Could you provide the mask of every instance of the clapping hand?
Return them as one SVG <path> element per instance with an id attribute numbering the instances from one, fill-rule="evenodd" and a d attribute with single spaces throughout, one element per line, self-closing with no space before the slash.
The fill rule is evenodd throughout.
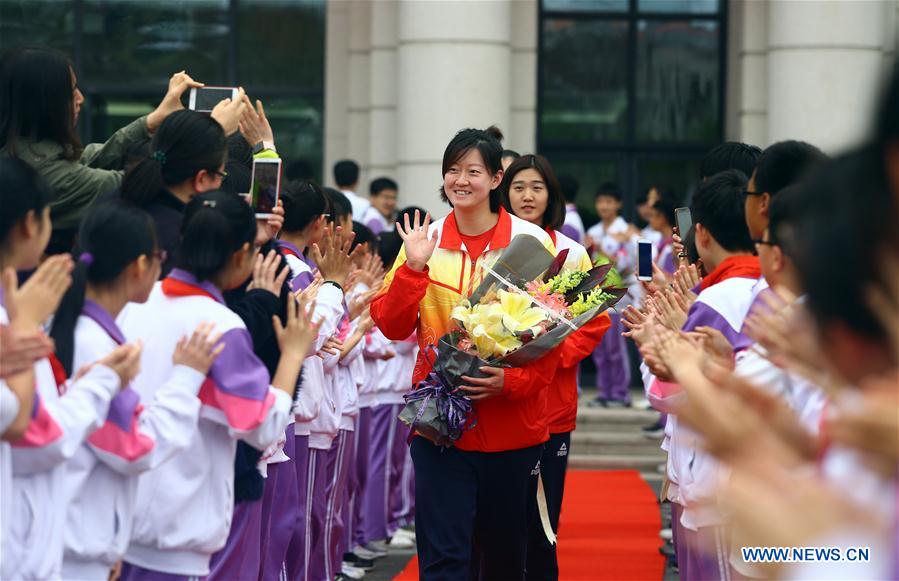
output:
<path id="1" fill-rule="evenodd" d="M 71 274 L 74 264 L 70 255 L 54 255 L 45 260 L 25 283 L 19 288 L 16 272 L 10 267 L 3 272 L 3 286 L 6 308 L 12 327 L 28 332 L 42 326 L 57 309 L 62 298 L 71 283 Z"/>

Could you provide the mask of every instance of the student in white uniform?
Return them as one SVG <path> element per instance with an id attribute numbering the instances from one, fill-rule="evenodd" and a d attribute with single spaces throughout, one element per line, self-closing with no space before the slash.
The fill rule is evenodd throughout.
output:
<path id="1" fill-rule="evenodd" d="M 293 396 L 302 361 L 312 343 L 314 327 L 303 312 L 298 317 L 296 303 L 289 302 L 286 327 L 274 320 L 282 355 L 273 379 L 253 351 L 252 340 L 242 320 L 225 306 L 222 292 L 239 286 L 251 275 L 255 254 L 256 220 L 250 207 L 234 195 L 216 192 L 196 196 L 186 208 L 182 244 L 175 258 L 176 267 L 164 280 L 156 284 L 146 304 L 128 306 L 118 320 L 125 335 L 143 341 L 142 372 L 133 386 L 143 399 L 151 400 L 172 372 L 171 354 L 179 338 L 202 322 L 213 323 L 225 347 L 210 370 L 199 393 L 201 405 L 198 427 L 186 449 L 175 454 L 169 461 L 139 477 L 133 536 L 124 558 L 122 580 L 141 579 L 156 575 L 207 576 L 211 556 L 225 545 L 233 509 L 234 457 L 238 438 L 259 449 L 265 449 L 282 435 L 289 421 Z"/>
<path id="2" fill-rule="evenodd" d="M 67 463 L 66 486 L 69 499 L 65 529 L 64 579 L 106 580 L 115 564 L 121 559 L 129 543 L 138 475 L 166 461 L 171 455 L 187 446 L 195 430 L 200 406 L 197 395 L 216 354 L 207 330 L 200 329 L 190 342 L 183 340 L 175 347 L 173 375 L 159 388 L 153 400 L 144 402 L 130 386 L 123 387 L 113 398 L 104 425 L 91 435 Z M 164 252 L 158 249 L 153 223 L 147 212 L 129 204 L 115 201 L 95 207 L 81 224 L 78 237 L 79 260 L 73 274 L 73 281 L 53 319 L 51 335 L 55 342 L 57 356 L 67 375 L 109 354 L 127 341 L 114 320 L 128 302 L 145 303 L 161 269 Z"/>
<path id="3" fill-rule="evenodd" d="M 340 160 L 335 165 L 333 170 L 334 178 L 338 190 L 345 196 L 352 206 L 352 216 L 362 219 L 370 205 L 369 201 L 357 193 L 360 176 L 360 167 L 354 160 Z"/>
<path id="4" fill-rule="evenodd" d="M 29 384 L 37 389 L 29 409 L 23 410 L 30 416 L 25 433 L 14 442 L 5 470 L 11 466 L 12 478 L 3 489 L 4 509 L 0 557 L 0 579 L 36 579 L 59 578 L 61 573 L 66 506 L 65 474 L 66 464 L 87 436 L 101 424 L 113 396 L 136 370 L 137 350 L 125 346 L 94 366 L 78 379 L 68 383 L 61 369 L 55 374 L 49 358 L 43 358 L 28 370 L 8 379 L 13 392 L 27 394 Z M 34 170 L 15 158 L 2 158 L 0 163 L 0 267 L 5 273 L 4 292 L 0 298 L 0 324 L 30 332 L 43 326 L 55 310 L 70 281 L 72 263 L 69 255 L 48 258 L 19 290 L 13 272 L 35 268 L 50 239 L 51 225 L 49 206 L 50 195 Z"/>
<path id="5" fill-rule="evenodd" d="M 394 222 L 398 196 L 398 184 L 392 179 L 385 177 L 379 177 L 372 181 L 369 188 L 370 194 L 369 200 L 370 204 L 364 215 L 358 216 L 357 220 L 371 230 L 373 234 L 377 236 L 383 232 L 392 231 Z"/>

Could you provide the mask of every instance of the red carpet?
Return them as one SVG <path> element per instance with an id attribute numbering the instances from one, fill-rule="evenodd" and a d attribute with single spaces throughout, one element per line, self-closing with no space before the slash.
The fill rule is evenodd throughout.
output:
<path id="1" fill-rule="evenodd" d="M 657 581 L 663 579 L 664 559 L 658 551 L 661 541 L 658 535 L 660 524 L 659 508 L 652 490 L 635 471 L 573 471 L 568 472 L 559 536 L 560 581 L 637 580 Z M 417 579 L 417 561 L 414 557 L 395 581 L 409 581 Z"/>

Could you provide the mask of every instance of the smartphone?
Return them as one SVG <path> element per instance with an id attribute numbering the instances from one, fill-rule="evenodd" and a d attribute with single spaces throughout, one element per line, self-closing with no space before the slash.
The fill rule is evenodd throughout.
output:
<path id="1" fill-rule="evenodd" d="M 637 244 L 637 253 L 638 257 L 637 272 L 637 277 L 639 281 L 651 281 L 653 273 L 652 241 L 645 239 L 638 239 Z"/>
<path id="2" fill-rule="evenodd" d="M 280 191 L 281 159 L 275 158 L 260 158 L 254 160 L 253 164 L 251 182 L 250 202 L 257 218 L 266 218 L 271 217 L 273 208 L 277 206 Z"/>
<path id="3" fill-rule="evenodd" d="M 682 241 L 687 234 L 692 226 L 692 217 L 690 207 L 681 207 L 675 209 L 676 225 L 678 229 L 678 233 Z"/>
<path id="4" fill-rule="evenodd" d="M 192 88 L 190 92 L 189 101 L 189 109 L 201 112 L 211 112 L 218 103 L 225 99 L 237 99 L 238 89 L 234 87 L 203 87 L 201 88 Z"/>

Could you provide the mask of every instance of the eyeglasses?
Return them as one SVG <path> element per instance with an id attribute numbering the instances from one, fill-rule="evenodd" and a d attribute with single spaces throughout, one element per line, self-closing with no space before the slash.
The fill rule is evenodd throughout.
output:
<path id="1" fill-rule="evenodd" d="M 757 196 L 761 196 L 764 195 L 764 192 L 760 192 L 747 190 L 743 190 L 743 197 Z"/>
<path id="2" fill-rule="evenodd" d="M 218 175 L 224 179 L 225 178 L 228 176 L 228 172 L 227 171 L 223 171 L 213 170 L 213 174 L 214 173 Z"/>
<path id="3" fill-rule="evenodd" d="M 758 239 L 752 239 L 752 242 L 756 245 L 766 245 L 774 247 L 774 246 L 778 246 L 778 243 L 773 241 L 768 240 L 764 240 L 760 238 Z"/>
<path id="4" fill-rule="evenodd" d="M 160 263 L 165 263 L 168 257 L 168 254 L 166 250 L 158 250 L 153 254 L 154 258 L 158 259 Z"/>

